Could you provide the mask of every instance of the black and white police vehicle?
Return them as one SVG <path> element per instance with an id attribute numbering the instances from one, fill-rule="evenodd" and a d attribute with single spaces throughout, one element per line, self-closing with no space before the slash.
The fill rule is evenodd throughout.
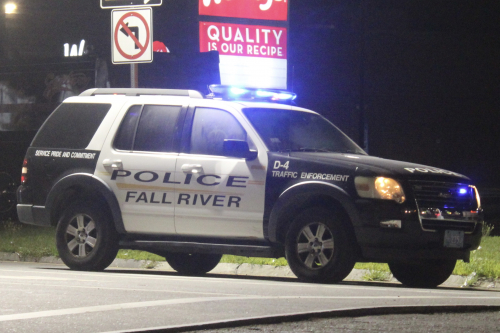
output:
<path id="1" fill-rule="evenodd" d="M 283 103 L 294 98 L 294 94 L 282 91 L 211 86 L 213 93 L 206 97 L 193 90 L 137 89 L 92 89 L 67 99 L 52 113 L 38 132 L 27 152 L 22 169 L 22 183 L 17 192 L 19 220 L 25 223 L 57 227 L 56 240 L 60 258 L 73 270 L 102 270 L 111 264 L 119 248 L 144 250 L 163 256 L 174 269 L 183 274 L 202 274 L 214 269 L 223 254 L 265 257 L 286 257 L 293 272 L 304 281 L 333 283 L 341 281 L 349 274 L 356 262 L 387 262 L 393 274 L 403 284 L 416 287 L 434 287 L 444 282 L 451 274 L 457 260 L 468 261 L 470 252 L 478 247 L 482 232 L 482 212 L 478 192 L 467 177 L 453 172 L 431 167 L 369 156 L 330 122 L 315 112 Z"/>

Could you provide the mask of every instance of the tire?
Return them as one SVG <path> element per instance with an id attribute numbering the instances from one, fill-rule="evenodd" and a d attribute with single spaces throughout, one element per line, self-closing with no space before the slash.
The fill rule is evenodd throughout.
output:
<path id="1" fill-rule="evenodd" d="M 352 270 L 355 263 L 354 242 L 346 229 L 349 225 L 340 216 L 333 211 L 322 208 L 312 208 L 304 211 L 297 216 L 292 223 L 286 236 L 285 245 L 285 250 L 286 258 L 291 269 L 299 279 L 307 282 L 332 283 L 337 283 L 343 280 Z"/>
<path id="2" fill-rule="evenodd" d="M 209 254 L 195 253 L 191 254 L 185 253 L 179 253 L 171 252 L 169 253 L 164 253 L 163 255 L 168 263 L 173 269 L 182 274 L 187 275 L 202 275 L 214 269 L 218 264 L 222 258 L 222 254 Z"/>
<path id="3" fill-rule="evenodd" d="M 452 273 L 456 264 L 456 260 L 427 260 L 411 263 L 388 263 L 389 267 L 394 277 L 404 285 L 409 287 L 424 288 L 434 288 L 446 281 Z"/>
<path id="4" fill-rule="evenodd" d="M 59 254 L 63 262 L 71 269 L 77 270 L 94 271 L 103 270 L 111 264 L 117 255 L 118 249 L 118 237 L 111 220 L 105 209 L 98 206 L 93 203 L 78 201 L 71 204 L 64 212 L 58 223 L 56 231 L 56 243 Z"/>

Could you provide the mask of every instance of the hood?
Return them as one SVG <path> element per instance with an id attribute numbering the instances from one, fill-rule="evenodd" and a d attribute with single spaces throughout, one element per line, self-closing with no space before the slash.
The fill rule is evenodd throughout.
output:
<path id="1" fill-rule="evenodd" d="M 455 182 L 460 181 L 471 181 L 468 177 L 454 172 L 434 167 L 407 162 L 387 159 L 365 155 L 332 153 L 304 152 L 293 152 L 289 156 L 323 164 L 341 165 L 345 167 L 354 168 L 357 175 L 372 176 L 391 176 L 397 178 L 410 179 L 445 181 Z"/>

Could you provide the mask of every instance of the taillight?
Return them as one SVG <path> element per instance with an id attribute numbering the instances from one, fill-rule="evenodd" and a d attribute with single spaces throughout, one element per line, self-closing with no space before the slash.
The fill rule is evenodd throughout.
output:
<path id="1" fill-rule="evenodd" d="M 21 184 L 25 184 L 27 180 L 28 167 L 28 163 L 27 159 L 24 159 L 23 164 L 21 176 Z"/>

